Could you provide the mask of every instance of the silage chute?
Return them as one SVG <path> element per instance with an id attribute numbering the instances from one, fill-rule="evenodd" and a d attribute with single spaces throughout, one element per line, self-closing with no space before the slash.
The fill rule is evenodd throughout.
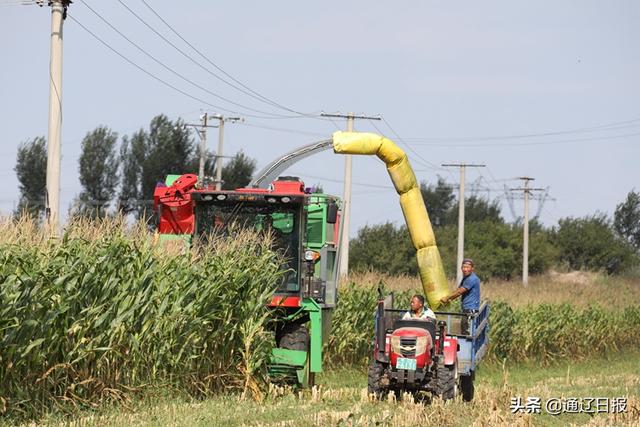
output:
<path id="1" fill-rule="evenodd" d="M 333 133 L 333 149 L 335 153 L 342 154 L 367 155 L 377 155 L 385 164 L 391 179 L 397 192 L 400 196 L 400 203 L 411 238 L 413 244 L 417 251 L 416 255 L 421 282 L 430 307 L 437 308 L 441 305 L 440 299 L 449 294 L 449 288 L 433 231 L 419 186 L 406 154 L 395 143 L 388 139 L 373 133 L 347 132 L 339 132 Z"/>

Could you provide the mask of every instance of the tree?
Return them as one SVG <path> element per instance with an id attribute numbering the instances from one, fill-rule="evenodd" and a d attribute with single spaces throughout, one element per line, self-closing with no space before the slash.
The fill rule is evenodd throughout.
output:
<path id="1" fill-rule="evenodd" d="M 144 130 L 140 130 L 129 139 L 127 136 L 123 137 L 122 144 L 120 149 L 121 179 L 121 187 L 118 198 L 118 210 L 124 215 L 138 211 L 142 205 L 140 203 L 142 199 L 141 195 L 142 165 L 146 156 L 145 149 L 146 151 L 145 141 L 146 135 Z"/>
<path id="2" fill-rule="evenodd" d="M 478 222 L 488 220 L 500 223 L 505 223 L 501 215 L 501 208 L 498 200 L 494 200 L 492 201 L 486 198 L 473 195 L 465 198 L 465 223 Z M 446 221 L 451 224 L 457 224 L 458 218 L 458 202 L 456 202 L 449 211 L 449 219 Z"/>
<path id="3" fill-rule="evenodd" d="M 222 177 L 223 183 L 222 188 L 226 190 L 231 190 L 244 187 L 250 182 L 256 167 L 256 161 L 250 158 L 240 151 L 222 168 Z"/>
<path id="4" fill-rule="evenodd" d="M 152 119 L 148 133 L 144 135 L 145 147 L 145 156 L 142 161 L 141 180 L 140 187 L 141 195 L 145 202 L 139 213 L 149 213 L 151 206 L 151 200 L 157 183 L 163 182 L 168 174 L 197 173 L 197 156 L 194 156 L 196 150 L 194 140 L 182 120 L 178 118 L 174 123 L 166 116 L 161 114 Z"/>
<path id="5" fill-rule="evenodd" d="M 82 215 L 101 218 L 105 216 L 111 200 L 115 198 L 115 190 L 119 181 L 118 177 L 119 159 L 116 153 L 118 135 L 105 126 L 101 126 L 86 135 L 81 144 L 81 153 L 79 161 L 79 178 L 83 189 L 78 197 L 75 213 Z"/>
<path id="6" fill-rule="evenodd" d="M 620 273 L 630 267 L 634 260 L 634 251 L 630 245 L 616 234 L 605 214 L 596 214 L 581 218 L 565 218 L 560 220 L 558 226 L 554 231 L 554 241 L 559 250 L 560 260 L 568 265 L 572 269 L 603 270 L 610 274 Z"/>
<path id="7" fill-rule="evenodd" d="M 629 192 L 625 201 L 617 205 L 614 214 L 614 227 L 621 237 L 622 237 L 634 247 L 636 251 L 640 251 L 640 194 L 632 190 Z"/>
<path id="8" fill-rule="evenodd" d="M 44 137 L 38 137 L 21 143 L 18 148 L 15 170 L 19 183 L 20 197 L 17 209 L 15 213 L 17 215 L 25 213 L 35 218 L 40 218 L 45 209 L 46 193 L 46 176 L 47 162 L 46 141 Z"/>
<path id="9" fill-rule="evenodd" d="M 156 185 L 165 181 L 167 175 L 174 174 L 197 173 L 199 158 L 193 138 L 181 119 L 173 121 L 161 113 L 151 120 L 148 131 L 141 129 L 133 134 L 131 138 L 125 137 L 120 150 L 120 162 L 122 166 L 122 183 L 118 197 L 118 209 L 124 214 L 135 213 L 138 218 L 151 214 L 152 200 Z M 211 168 L 211 160 L 207 166 Z"/>
<path id="10" fill-rule="evenodd" d="M 382 271 L 389 274 L 417 274 L 417 264 L 415 258 L 415 250 L 412 245 L 407 229 L 403 226 L 396 228 L 393 223 L 388 222 L 383 224 L 362 227 L 358 232 L 357 237 L 350 242 L 349 264 L 351 269 L 355 271 L 362 271 L 371 270 Z"/>
<path id="11" fill-rule="evenodd" d="M 455 199 L 452 188 L 442 177 L 438 176 L 437 185 L 428 184 L 424 181 L 420 183 L 420 189 L 433 227 L 443 226 L 449 224 L 451 220 L 451 216 L 450 212 L 454 205 Z"/>

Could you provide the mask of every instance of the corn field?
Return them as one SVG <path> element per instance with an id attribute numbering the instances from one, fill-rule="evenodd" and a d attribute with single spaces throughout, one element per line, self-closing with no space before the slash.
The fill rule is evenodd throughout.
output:
<path id="1" fill-rule="evenodd" d="M 28 221 L 16 224 L 8 221 L 0 222 L 0 413 L 29 416 L 44 408 L 66 409 L 70 406 L 91 406 L 110 401 L 126 401 L 132 394 L 149 386 L 163 386 L 199 395 L 226 390 L 237 390 L 244 393 L 258 393 L 273 339 L 265 327 L 268 315 L 265 303 L 272 293 L 281 273 L 269 249 L 269 243 L 247 233 L 189 250 L 181 246 L 163 248 L 154 243 L 143 224 L 131 228 L 116 219 L 97 224 L 78 222 L 70 225 L 59 239 L 54 239 Z"/>
<path id="2" fill-rule="evenodd" d="M 245 232 L 225 240 L 221 239 L 188 250 L 182 245 L 157 245 L 143 224 L 129 226 L 116 218 L 98 223 L 73 222 L 58 239 L 29 222 L 0 221 L 0 415 L 31 419 L 48 410 L 66 412 L 75 408 L 92 408 L 108 402 L 126 403 L 136 395 L 160 388 L 199 397 L 222 392 L 257 397 L 266 389 L 266 366 L 274 339 L 268 328 L 269 313 L 265 305 L 280 279 L 280 263 L 269 249 L 270 241 Z M 533 359 L 545 363 L 562 358 L 577 359 L 640 346 L 640 304 L 629 304 L 620 308 L 566 303 L 520 304 L 495 300 L 491 304 L 489 358 L 515 361 Z M 374 283 L 349 284 L 340 287 L 338 307 L 333 314 L 333 330 L 325 348 L 326 368 L 366 364 L 370 356 L 378 288 Z M 407 307 L 410 296 L 421 288 L 408 286 L 394 293 L 397 307 Z"/>

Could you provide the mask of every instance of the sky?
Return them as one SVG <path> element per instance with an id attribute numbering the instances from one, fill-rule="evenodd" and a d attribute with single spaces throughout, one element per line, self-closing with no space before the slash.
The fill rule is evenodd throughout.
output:
<path id="1" fill-rule="evenodd" d="M 532 201 L 531 214 L 550 227 L 566 216 L 579 217 L 601 212 L 610 215 L 632 189 L 640 190 L 640 25 L 640 4 L 636 1 L 545 1 L 373 2 L 369 1 L 181 2 L 162 0 L 77 0 L 70 6 L 64 29 L 61 211 L 63 216 L 81 188 L 77 175 L 81 139 L 97 126 L 106 125 L 122 136 L 134 133 L 160 112 L 196 124 L 203 112 L 245 117 L 245 122 L 225 126 L 225 156 L 242 151 L 257 161 L 258 169 L 291 149 L 327 138 L 347 123 L 318 118 L 320 112 L 382 116 L 382 121 L 356 120 L 355 130 L 384 134 L 406 151 L 419 181 L 435 183 L 439 175 L 457 187 L 460 175 L 456 168 L 442 168 L 443 163 L 486 164 L 467 171 L 467 191 L 499 199 L 506 221 L 523 214 L 523 201 L 507 197 L 523 194 L 507 190 L 523 185 L 516 177 L 533 176 L 532 187 L 547 189 L 545 202 Z M 49 79 L 50 8 L 18 4 L 20 0 L 0 0 L 0 177 L 4 190 L 0 197 L 0 214 L 12 212 L 20 195 L 14 169 L 19 143 L 47 134 Z M 351 236 L 364 226 L 390 221 L 404 223 L 397 198 L 383 164 L 376 157 L 354 156 Z M 308 186 L 321 184 L 328 193 L 343 194 L 344 158 L 329 151 L 294 164 L 288 174 L 301 176 Z M 217 129 L 209 130 L 208 148 L 216 151 Z"/>

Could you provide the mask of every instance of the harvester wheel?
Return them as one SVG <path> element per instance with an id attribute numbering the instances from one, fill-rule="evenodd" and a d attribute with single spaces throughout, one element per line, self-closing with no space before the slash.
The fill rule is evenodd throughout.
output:
<path id="1" fill-rule="evenodd" d="M 373 394 L 377 399 L 381 398 L 386 389 L 385 387 L 381 385 L 381 380 L 384 374 L 384 365 L 374 359 L 369 365 L 368 374 L 368 393 Z"/>
<path id="2" fill-rule="evenodd" d="M 460 377 L 460 385 L 463 401 L 469 402 L 473 400 L 474 394 L 474 388 L 473 377 L 470 375 L 465 375 Z"/>
<path id="3" fill-rule="evenodd" d="M 307 360 L 305 366 L 307 382 L 304 386 L 309 387 L 313 387 L 315 384 L 315 373 L 310 371 L 310 351 L 310 336 L 308 328 L 301 324 L 292 323 L 290 324 L 285 324 L 281 329 L 276 332 L 276 337 L 277 347 L 285 349 L 303 351 L 307 352 Z"/>
<path id="4" fill-rule="evenodd" d="M 310 337 L 308 329 L 304 325 L 298 324 L 289 324 L 284 326 L 278 335 L 277 342 L 277 347 L 292 350 L 308 351 L 309 347 Z"/>
<path id="5" fill-rule="evenodd" d="M 454 399 L 457 391 L 457 366 L 455 365 L 438 365 L 437 370 L 437 388 L 436 392 L 437 396 L 443 399 L 444 401 Z"/>

